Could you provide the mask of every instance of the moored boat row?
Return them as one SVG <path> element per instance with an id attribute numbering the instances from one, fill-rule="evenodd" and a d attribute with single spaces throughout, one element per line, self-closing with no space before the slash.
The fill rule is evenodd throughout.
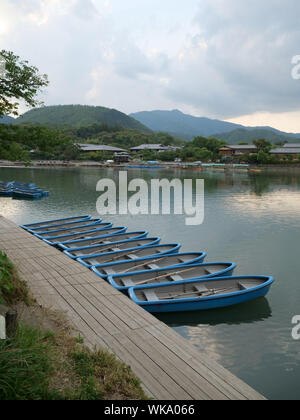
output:
<path id="1" fill-rule="evenodd" d="M 33 184 L 20 183 L 15 181 L 11 182 L 6 182 L 0 181 L 0 196 L 17 198 L 26 199 L 38 199 L 44 197 L 49 196 L 49 192 L 38 188 Z"/>
<path id="2" fill-rule="evenodd" d="M 230 262 L 219 262 L 205 263 L 206 253 L 202 252 L 179 253 L 182 244 L 161 244 L 160 237 L 148 237 L 148 231 L 142 231 L 127 232 L 127 227 L 113 227 L 113 223 L 105 223 L 100 219 L 92 219 L 90 215 L 85 215 L 22 225 L 21 227 L 45 242 L 60 249 L 65 255 L 89 268 L 98 276 L 107 281 L 116 289 L 127 294 L 136 303 L 150 312 L 175 312 L 214 309 L 238 304 L 264 296 L 268 293 L 274 280 L 272 276 L 248 276 L 232 277 L 237 264 Z"/>

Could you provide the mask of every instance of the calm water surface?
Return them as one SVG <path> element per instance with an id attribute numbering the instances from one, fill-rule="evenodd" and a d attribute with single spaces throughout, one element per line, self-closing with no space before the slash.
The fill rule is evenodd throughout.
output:
<path id="1" fill-rule="evenodd" d="M 164 315 L 159 317 L 205 353 L 269 398 L 274 399 L 300 399 L 300 343 L 291 338 L 292 316 L 300 314 L 300 222 L 300 172 L 249 174 L 245 172 L 228 173 L 208 171 L 202 173 L 165 170 L 130 170 L 129 178 L 143 178 L 150 181 L 151 177 L 183 178 L 200 177 L 205 179 L 205 220 L 203 225 L 196 227 L 185 227 L 184 216 L 115 216 L 108 218 L 117 226 L 127 226 L 129 230 L 147 229 L 153 236 L 160 236 L 163 242 L 180 242 L 184 252 L 204 250 L 208 253 L 207 261 L 234 261 L 239 265 L 235 273 L 243 275 L 259 274 L 274 275 L 276 282 L 267 298 L 232 308 L 206 312 Z M 19 224 L 83 214 L 96 215 L 96 200 L 99 195 L 96 191 L 96 183 L 101 177 L 118 179 L 118 172 L 112 169 L 79 168 L 37 169 L 0 168 L 0 180 L 16 180 L 35 183 L 42 188 L 50 191 L 50 197 L 39 201 L 20 201 L 0 197 L 0 213 Z"/>

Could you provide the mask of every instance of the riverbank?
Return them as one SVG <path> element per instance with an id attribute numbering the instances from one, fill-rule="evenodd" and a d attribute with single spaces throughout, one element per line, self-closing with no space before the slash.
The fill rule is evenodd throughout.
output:
<path id="1" fill-rule="evenodd" d="M 207 170 L 239 170 L 250 171 L 259 173 L 260 171 L 271 170 L 293 170 L 300 171 L 300 163 L 287 163 L 267 165 L 263 164 L 259 165 L 227 164 L 223 165 L 218 163 L 214 164 L 203 164 L 203 166 L 196 166 L 190 163 L 161 162 L 156 165 L 150 165 L 141 161 L 132 161 L 129 163 L 115 164 L 117 163 L 103 163 L 91 161 L 31 161 L 30 163 L 6 161 L 0 161 L 0 168 L 4 168 L 15 167 L 24 168 L 28 167 L 32 168 L 53 167 L 71 168 L 78 167 L 103 168 L 116 168 L 125 169 L 134 168 L 132 169 L 141 168 L 154 167 L 170 169 Z"/>
<path id="2" fill-rule="evenodd" d="M 83 339 L 70 325 L 62 311 L 55 311 L 37 304 L 32 296 L 25 282 L 20 280 L 17 271 L 4 253 L 0 252 L 0 273 L 2 274 L 0 284 L 0 301 L 4 308 L 16 311 L 19 315 L 17 332 L 4 340 L 0 340 L 0 400 L 136 400 L 147 399 L 140 385 L 140 381 L 135 377 L 130 368 L 116 359 L 114 355 L 102 349 L 91 350 L 86 347 Z"/>

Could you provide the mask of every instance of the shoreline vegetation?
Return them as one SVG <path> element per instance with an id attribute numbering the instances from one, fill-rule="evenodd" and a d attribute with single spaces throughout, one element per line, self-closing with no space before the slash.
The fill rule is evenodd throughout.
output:
<path id="1" fill-rule="evenodd" d="M 101 123 L 83 127 L 56 127 L 44 125 L 20 124 L 0 124 L 0 161 L 19 162 L 29 165 L 34 161 L 46 162 L 59 161 L 62 165 L 67 166 L 68 162 L 74 162 L 83 163 L 87 161 L 97 164 L 104 163 L 110 160 L 114 160 L 114 152 L 105 151 L 98 151 L 84 152 L 81 148 L 81 144 L 108 146 L 122 150 L 127 151 L 133 160 L 146 161 L 159 161 L 165 164 L 180 162 L 187 164 L 196 162 L 209 163 L 213 162 L 229 164 L 270 165 L 295 165 L 300 164 L 300 154 L 295 157 L 291 156 L 278 156 L 269 153 L 271 149 L 280 145 L 275 145 L 263 139 L 253 139 L 253 143 L 257 148 L 256 153 L 245 153 L 238 156 L 225 156 L 220 153 L 220 149 L 227 145 L 226 141 L 211 137 L 206 138 L 201 136 L 196 137 L 191 141 L 185 141 L 167 133 L 151 132 L 145 132 L 135 129 L 122 127 L 118 125 L 110 126 L 105 123 Z M 132 149 L 142 145 L 159 145 L 171 149 L 157 152 L 144 148 L 136 154 L 132 153 Z"/>
<path id="2" fill-rule="evenodd" d="M 63 313 L 40 307 L 31 296 L 27 285 L 19 279 L 15 269 L 5 254 L 0 251 L 0 304 L 9 309 L 14 309 L 18 311 L 19 317 L 18 329 L 16 334 L 0 341 L 0 400 L 143 400 L 148 399 L 141 387 L 141 383 L 128 366 L 117 360 L 113 354 L 101 349 L 90 349 L 84 345 L 84 340 L 80 335 L 76 337 L 75 332 L 69 324 Z"/>

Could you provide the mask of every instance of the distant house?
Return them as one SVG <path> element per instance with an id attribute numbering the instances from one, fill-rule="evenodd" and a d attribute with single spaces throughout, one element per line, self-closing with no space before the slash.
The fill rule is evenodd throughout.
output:
<path id="1" fill-rule="evenodd" d="M 115 153 L 119 153 L 123 152 L 127 153 L 127 151 L 123 149 L 111 146 L 102 145 L 96 144 L 77 144 L 81 151 L 82 152 L 88 153 L 93 152 L 102 152 Z"/>
<path id="2" fill-rule="evenodd" d="M 254 145 L 226 145 L 219 149 L 219 153 L 224 156 L 232 157 L 233 156 L 240 156 L 244 154 L 253 154 L 257 152 L 257 147 Z"/>
<path id="3" fill-rule="evenodd" d="M 297 159 L 298 155 L 300 155 L 300 144 L 296 145 L 295 143 L 293 147 L 288 146 L 290 147 L 283 146 L 285 147 L 279 148 L 271 149 L 269 153 L 272 155 L 275 155 L 280 157 L 281 158 L 289 156 L 291 156 L 295 159 Z"/>
<path id="4" fill-rule="evenodd" d="M 158 153 L 168 151 L 175 151 L 183 148 L 181 147 L 170 146 L 166 146 L 159 144 L 144 144 L 130 149 L 134 153 L 138 153 L 146 150 L 156 152 L 154 153 Z"/>
<path id="5" fill-rule="evenodd" d="M 114 161 L 118 163 L 125 163 L 130 161 L 131 159 L 130 155 L 126 152 L 119 152 L 114 154 Z"/>
<path id="6" fill-rule="evenodd" d="M 284 144 L 283 148 L 286 149 L 286 148 L 299 149 L 300 147 L 300 143 L 288 143 Z"/>

